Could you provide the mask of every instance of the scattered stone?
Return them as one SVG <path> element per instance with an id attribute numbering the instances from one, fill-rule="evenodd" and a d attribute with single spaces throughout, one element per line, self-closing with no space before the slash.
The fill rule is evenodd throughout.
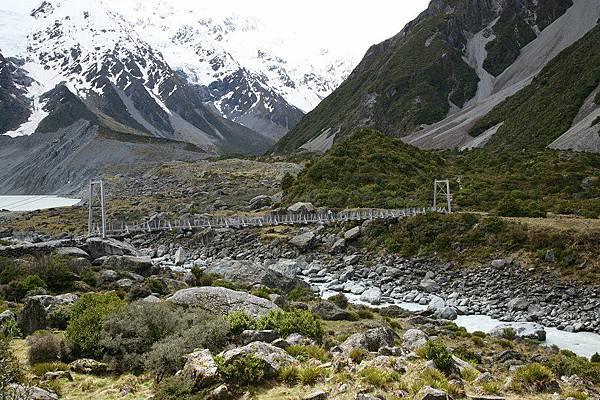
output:
<path id="1" fill-rule="evenodd" d="M 137 256 L 137 251 L 133 246 L 125 242 L 110 238 L 99 238 L 96 237 L 87 239 L 86 243 L 90 256 L 95 259 L 106 256 L 122 256 L 126 255 L 133 256 Z"/>
<path id="2" fill-rule="evenodd" d="M 404 333 L 402 346 L 408 350 L 413 351 L 423 346 L 427 341 L 428 337 L 423 331 L 416 329 L 410 329 Z"/>
<path id="3" fill-rule="evenodd" d="M 240 342 L 244 345 L 254 342 L 265 342 L 270 343 L 277 339 L 277 333 L 272 330 L 244 330 L 240 336 Z"/>
<path id="4" fill-rule="evenodd" d="M 187 253 L 185 249 L 184 248 L 180 246 L 176 252 L 175 251 L 174 261 L 176 265 L 183 265 L 187 260 Z"/>
<path id="5" fill-rule="evenodd" d="M 208 395 L 207 400 L 229 400 L 233 397 L 232 396 L 229 389 L 227 385 L 223 384 L 216 388 Z"/>
<path id="6" fill-rule="evenodd" d="M 220 315 L 226 315 L 233 311 L 237 311 L 241 310 L 246 312 L 250 315 L 257 317 L 264 315 L 270 310 L 278 308 L 273 302 L 244 292 L 240 292 L 221 287 L 198 287 L 179 290 L 166 300 L 181 306 L 196 307 L 212 313 L 216 313 Z"/>
<path id="7" fill-rule="evenodd" d="M 266 364 L 265 377 L 273 377 L 277 376 L 281 368 L 286 365 L 293 364 L 297 364 L 297 360 L 292 357 L 284 350 L 267 343 L 261 342 L 254 342 L 245 346 L 233 349 L 225 352 L 221 354 L 225 365 L 247 355 L 252 355 L 265 361 Z"/>
<path id="8" fill-rule="evenodd" d="M 349 318 L 349 314 L 347 310 L 342 309 L 335 304 L 329 301 L 321 301 L 314 305 L 311 310 L 314 313 L 324 320 L 331 321 L 337 321 L 346 320 Z"/>
<path id="9" fill-rule="evenodd" d="M 118 274 L 117 272 L 113 270 L 108 269 L 101 271 L 99 279 L 100 279 L 100 283 L 103 284 L 115 282 L 118 278 Z"/>
<path id="10" fill-rule="evenodd" d="M 450 400 L 453 398 L 448 394 L 441 390 L 432 388 L 432 387 L 427 386 L 422 389 L 419 392 L 415 397 L 416 400 Z"/>
<path id="11" fill-rule="evenodd" d="M 287 210 L 288 212 L 296 214 L 301 213 L 311 213 L 315 211 L 315 207 L 312 203 L 304 202 L 298 202 L 288 207 Z"/>
<path id="12" fill-rule="evenodd" d="M 44 381 L 50 381 L 62 379 L 65 379 L 69 381 L 73 381 L 72 375 L 71 375 L 69 371 L 50 371 L 45 373 L 42 377 L 43 382 Z"/>
<path id="13" fill-rule="evenodd" d="M 328 393 L 322 390 L 319 390 L 308 394 L 303 397 L 302 396 L 302 400 L 324 400 L 328 398 Z"/>
<path id="14" fill-rule="evenodd" d="M 530 304 L 528 300 L 527 302 L 527 299 L 521 297 L 517 297 L 510 300 L 507 304 L 507 308 L 512 311 L 526 311 Z"/>
<path id="15" fill-rule="evenodd" d="M 108 365 L 104 363 L 91 359 L 80 359 L 72 362 L 69 365 L 70 370 L 77 373 L 84 374 L 101 375 L 105 374 L 108 370 Z"/>
<path id="16" fill-rule="evenodd" d="M 310 232 L 307 232 L 296 236 L 291 239 L 289 243 L 300 250 L 305 250 L 312 246 L 313 242 L 314 244 L 315 237 L 314 233 Z"/>
<path id="17" fill-rule="evenodd" d="M 55 253 L 58 255 L 73 257 L 91 258 L 90 257 L 88 253 L 81 249 L 76 247 L 61 247 L 56 249 Z"/>
<path id="18" fill-rule="evenodd" d="M 420 287 L 427 292 L 432 293 L 434 293 L 439 292 L 440 288 L 439 284 L 434 280 L 426 277 L 426 278 L 422 279 L 420 283 Z"/>
<path id="19" fill-rule="evenodd" d="M 546 341 L 546 332 L 542 326 L 537 324 L 525 323 L 510 323 L 508 324 L 501 324 L 495 327 L 490 331 L 489 335 L 500 337 L 504 335 L 507 329 L 513 329 L 518 337 L 538 340 L 541 341 Z"/>
<path id="20" fill-rule="evenodd" d="M 124 397 L 135 392 L 135 388 L 133 386 L 126 384 L 125 385 L 121 387 L 119 394 L 120 397 Z"/>
<path id="21" fill-rule="evenodd" d="M 378 287 L 372 287 L 361 294 L 360 300 L 367 303 L 374 305 L 378 305 L 381 304 L 382 292 Z"/>
<path id="22" fill-rule="evenodd" d="M 153 272 L 153 266 L 151 258 L 147 256 L 143 256 L 139 257 L 135 256 L 109 256 L 103 259 L 102 268 L 107 269 L 124 272 L 132 272 L 145 277 L 151 276 Z"/>
<path id="23" fill-rule="evenodd" d="M 140 300 L 141 301 L 148 303 L 160 303 L 161 301 L 161 299 L 154 295 L 150 295 Z"/>
<path id="24" fill-rule="evenodd" d="M 21 400 L 58 400 L 59 396 L 54 393 L 36 386 L 28 386 L 17 384 L 10 384 L 5 388 L 3 388 L 2 398 Z"/>
<path id="25" fill-rule="evenodd" d="M 358 238 L 361 234 L 361 230 L 360 226 L 358 226 L 349 230 L 344 233 L 344 239 L 347 241 L 352 241 Z"/>
<path id="26" fill-rule="evenodd" d="M 185 356 L 186 362 L 183 368 L 180 372 L 181 376 L 193 383 L 195 388 L 200 388 L 208 385 L 215 381 L 218 377 L 218 367 L 209 350 L 204 349 L 202 350 L 198 350 Z"/>

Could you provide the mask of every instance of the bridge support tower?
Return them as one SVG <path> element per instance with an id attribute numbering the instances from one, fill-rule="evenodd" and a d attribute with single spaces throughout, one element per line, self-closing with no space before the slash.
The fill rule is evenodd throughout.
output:
<path id="1" fill-rule="evenodd" d="M 106 236 L 106 220 L 105 197 L 103 181 L 101 180 L 91 180 L 89 186 L 88 215 L 88 236 L 92 236 L 94 233 L 94 215 L 99 209 L 101 220 L 99 226 L 99 232 L 104 239 Z"/>
<path id="2" fill-rule="evenodd" d="M 450 187 L 450 182 L 448 178 L 444 180 L 434 180 L 434 190 L 433 207 L 434 209 L 438 207 L 438 197 L 441 201 L 445 197 L 447 205 L 447 212 L 450 213 L 452 212 L 451 205 L 452 201 L 452 197 Z"/>

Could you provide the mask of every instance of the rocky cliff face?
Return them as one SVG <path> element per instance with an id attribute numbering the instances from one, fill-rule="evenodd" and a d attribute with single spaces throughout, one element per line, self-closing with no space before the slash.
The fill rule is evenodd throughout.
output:
<path id="1" fill-rule="evenodd" d="M 0 132 L 5 132 L 13 129 L 24 123 L 30 117 L 30 100 L 25 96 L 26 92 L 25 88 L 30 82 L 14 62 L 6 59 L 0 54 Z"/>
<path id="2" fill-rule="evenodd" d="M 394 37 L 371 48 L 363 60 L 346 81 L 276 145 L 275 152 L 287 152 L 301 149 L 325 151 L 334 140 L 353 133 L 363 127 L 374 127 L 390 135 L 403 136 L 408 143 L 424 148 L 455 148 L 483 146 L 488 142 L 480 139 L 474 142 L 469 129 L 499 103 L 528 85 L 536 74 L 563 50 L 579 40 L 596 25 L 600 12 L 600 2 L 593 0 L 551 0 L 527 1 L 503 0 L 433 0 L 425 11 Z"/>

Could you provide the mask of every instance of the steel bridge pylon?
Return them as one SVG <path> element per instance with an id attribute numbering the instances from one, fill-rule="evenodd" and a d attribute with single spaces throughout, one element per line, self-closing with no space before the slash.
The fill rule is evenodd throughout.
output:
<path id="1" fill-rule="evenodd" d="M 89 186 L 88 215 L 88 236 L 92 236 L 94 233 L 94 213 L 96 210 L 100 210 L 101 225 L 100 226 L 100 234 L 104 239 L 106 236 L 106 220 L 105 197 L 103 181 L 101 180 L 91 180 Z"/>
<path id="2" fill-rule="evenodd" d="M 438 196 L 441 198 L 446 198 L 447 208 L 447 212 L 450 213 L 452 212 L 451 205 L 452 201 L 452 197 L 450 187 L 450 182 L 448 178 L 444 180 L 435 180 L 434 183 L 433 209 L 436 209 L 438 205 Z"/>

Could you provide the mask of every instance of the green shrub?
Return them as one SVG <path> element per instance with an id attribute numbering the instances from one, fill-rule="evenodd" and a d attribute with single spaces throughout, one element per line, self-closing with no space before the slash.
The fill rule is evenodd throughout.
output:
<path id="1" fill-rule="evenodd" d="M 68 256 L 53 255 L 48 257 L 46 256 L 41 257 L 36 260 L 37 264 L 38 264 L 36 268 L 42 278 L 47 284 L 49 290 L 55 293 L 62 293 L 71 289 L 75 276 L 71 270 L 70 264 L 71 260 Z"/>
<path id="2" fill-rule="evenodd" d="M 455 385 L 449 382 L 446 376 L 440 371 L 436 369 L 427 368 L 422 372 L 420 376 L 412 386 L 411 391 L 414 395 L 421 389 L 425 386 L 429 386 L 436 389 L 442 390 L 446 392 L 455 398 L 459 398 L 461 395 L 461 390 Z"/>
<path id="3" fill-rule="evenodd" d="M 4 390 L 9 384 L 17 383 L 21 383 L 24 377 L 24 375 L 17 359 L 10 348 L 10 339 L 7 338 L 0 335 L 0 389 Z M 0 393 L 1 396 L 4 393 Z"/>
<path id="4" fill-rule="evenodd" d="M 0 284 L 4 285 L 9 283 L 20 278 L 23 274 L 23 270 L 16 264 L 14 260 L 7 257 L 0 256 Z"/>
<path id="5" fill-rule="evenodd" d="M 253 289 L 251 292 L 251 294 L 257 297 L 260 297 L 269 300 L 271 292 L 266 288 L 259 288 L 257 289 Z"/>
<path id="6" fill-rule="evenodd" d="M 472 333 L 472 337 L 473 336 L 481 338 L 485 338 L 487 335 L 487 334 L 481 331 L 475 331 Z"/>
<path id="7" fill-rule="evenodd" d="M 329 353 L 323 348 L 319 346 L 311 345 L 306 346 L 302 345 L 292 345 L 285 349 L 290 355 L 301 360 L 302 361 L 306 361 L 310 358 L 323 362 L 329 361 L 330 357 Z"/>
<path id="8" fill-rule="evenodd" d="M 360 308 L 356 311 L 360 319 L 373 319 L 374 317 L 374 315 L 372 311 L 368 309 L 364 308 Z"/>
<path id="9" fill-rule="evenodd" d="M 233 387 L 242 388 L 250 386 L 256 386 L 265 380 L 265 372 L 267 369 L 267 365 L 265 361 L 253 355 L 246 355 L 236 359 L 232 362 L 226 364 L 222 358 L 216 357 L 215 361 L 217 362 L 219 372 L 223 380 Z"/>
<path id="10" fill-rule="evenodd" d="M 296 310 L 286 311 L 277 309 L 271 310 L 257 321 L 257 329 L 266 330 L 273 330 L 281 337 L 286 337 L 291 334 L 295 333 L 303 335 L 321 342 L 324 334 L 324 330 L 322 322 L 318 316 L 308 311 L 295 309 Z"/>
<path id="11" fill-rule="evenodd" d="M 590 361 L 593 363 L 600 363 L 600 354 L 596 352 L 591 356 Z"/>
<path id="12" fill-rule="evenodd" d="M 92 270 L 88 268 L 86 268 L 81 272 L 80 277 L 81 275 L 81 280 L 88 285 L 94 288 L 98 286 L 98 277 L 96 273 Z"/>
<path id="13" fill-rule="evenodd" d="M 63 342 L 60 336 L 46 331 L 38 331 L 26 338 L 29 345 L 28 354 L 28 363 L 31 365 L 43 362 L 56 362 L 60 360 L 63 348 Z"/>
<path id="14" fill-rule="evenodd" d="M 361 371 L 360 375 L 368 384 L 377 388 L 382 388 L 391 382 L 400 380 L 399 374 L 395 372 L 373 367 L 367 367 Z"/>
<path id="15" fill-rule="evenodd" d="M 180 376 L 173 376 L 163 380 L 156 386 L 154 400 L 179 400 L 183 399 L 190 400 L 196 399 L 200 400 L 201 398 L 192 395 L 195 386 L 193 382 Z"/>
<path id="16" fill-rule="evenodd" d="M 469 362 L 473 364 L 481 364 L 482 360 L 482 356 L 479 354 L 470 350 L 466 346 L 462 345 L 455 349 L 454 349 L 453 353 L 459 358 L 465 361 Z"/>
<path id="17" fill-rule="evenodd" d="M 17 280 L 12 280 L 4 290 L 5 298 L 12 301 L 20 301 L 26 297 L 30 293 L 34 292 L 35 290 L 40 288 L 44 289 L 48 286 L 45 281 L 37 275 L 29 275 Z"/>
<path id="18" fill-rule="evenodd" d="M 307 365 L 303 365 L 305 366 L 300 367 L 298 373 L 298 381 L 304 385 L 313 385 L 317 382 L 324 377 L 324 372 L 322 368 L 315 366 Z"/>
<path id="19" fill-rule="evenodd" d="M 43 376 L 47 372 L 65 371 L 69 370 L 69 366 L 62 362 L 43 362 L 35 364 L 30 367 L 30 372 L 34 375 L 39 376 Z"/>
<path id="20" fill-rule="evenodd" d="M 0 335 L 9 339 L 12 339 L 21 336 L 22 333 L 18 324 L 16 320 L 10 319 L 6 319 L 0 327 Z"/>
<path id="21" fill-rule="evenodd" d="M 510 327 L 506 328 L 504 328 L 502 332 L 501 337 L 507 340 L 515 340 L 517 337 L 517 333 L 515 329 Z"/>
<path id="22" fill-rule="evenodd" d="M 316 297 L 314 292 L 309 288 L 303 287 L 297 287 L 293 289 L 287 294 L 287 300 L 292 301 L 309 301 L 315 298 Z"/>
<path id="23" fill-rule="evenodd" d="M 563 351 L 563 353 L 553 356 L 549 360 L 545 365 L 549 367 L 557 377 L 577 375 L 595 384 L 600 384 L 600 364 L 595 362 L 591 362 L 585 358 L 576 356 L 575 354 L 567 355 Z"/>
<path id="24" fill-rule="evenodd" d="M 348 304 L 348 300 L 346 296 L 342 293 L 339 293 L 327 299 L 331 302 L 335 304 L 339 307 L 343 309 L 347 308 Z"/>
<path id="25" fill-rule="evenodd" d="M 55 329 L 64 330 L 68 327 L 69 319 L 70 321 L 71 305 L 62 304 L 55 307 L 52 310 L 48 315 L 47 319 L 49 327 Z"/>
<path id="26" fill-rule="evenodd" d="M 284 365 L 279 372 L 279 380 L 291 386 L 297 384 L 299 380 L 299 367 L 292 365 Z"/>
<path id="27" fill-rule="evenodd" d="M 142 299 L 151 295 L 152 291 L 147 285 L 143 284 L 135 284 L 130 288 L 128 293 L 127 296 L 128 301 L 131 302 Z"/>
<path id="28" fill-rule="evenodd" d="M 67 339 L 73 348 L 74 355 L 78 357 L 88 357 L 95 358 L 102 355 L 102 349 L 99 343 L 103 324 L 107 317 L 121 308 L 124 303 L 116 294 L 84 294 L 73 306 L 71 311 L 70 320 L 65 334 Z"/>
<path id="29" fill-rule="evenodd" d="M 251 330 L 256 329 L 257 324 L 257 320 L 253 317 L 249 315 L 243 310 L 235 311 L 228 314 L 225 319 L 229 322 L 231 332 L 233 335 L 237 335 L 241 334 L 245 330 Z"/>
<path id="30" fill-rule="evenodd" d="M 486 381 L 480 383 L 481 387 L 486 394 L 493 395 L 498 395 L 501 393 L 502 389 L 502 385 L 500 382 L 496 381 Z"/>
<path id="31" fill-rule="evenodd" d="M 362 348 L 357 347 L 351 350 L 348 355 L 349 359 L 353 361 L 354 363 L 359 364 L 364 360 L 366 359 L 369 353 L 368 351 Z"/>
<path id="32" fill-rule="evenodd" d="M 516 369 L 513 375 L 513 385 L 516 390 L 528 390 L 536 392 L 554 391 L 554 388 L 551 383 L 555 381 L 553 372 L 547 367 L 538 363 L 532 363 L 520 367 Z"/>
<path id="33" fill-rule="evenodd" d="M 217 279 L 212 282 L 212 286 L 217 287 L 223 287 L 229 289 L 235 290 L 239 287 L 234 283 L 230 281 L 223 279 Z"/>
<path id="34" fill-rule="evenodd" d="M 442 341 L 438 340 L 429 340 L 417 351 L 418 355 L 428 360 L 433 361 L 436 367 L 441 371 L 447 373 L 451 372 L 454 366 L 453 360 L 451 355 L 446 346 Z"/>
<path id="35" fill-rule="evenodd" d="M 182 369 L 184 365 L 184 356 L 199 348 L 204 349 L 208 349 L 214 353 L 221 351 L 226 344 L 229 333 L 229 325 L 224 319 L 211 317 L 200 321 L 200 315 L 195 323 L 188 328 L 166 337 L 160 341 L 154 344 L 149 352 L 145 354 L 145 368 L 153 373 L 156 381 L 161 381 L 165 376 L 173 374 Z"/>

